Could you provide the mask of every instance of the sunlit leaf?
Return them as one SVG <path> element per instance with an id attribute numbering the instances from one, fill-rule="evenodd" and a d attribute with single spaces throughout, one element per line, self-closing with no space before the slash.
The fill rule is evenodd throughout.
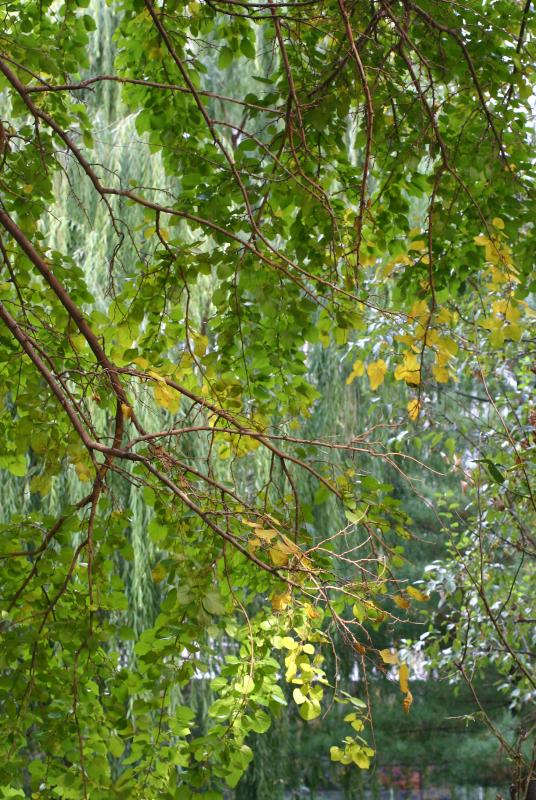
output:
<path id="1" fill-rule="evenodd" d="M 429 600 L 429 595 L 412 586 L 406 586 L 406 592 L 415 600 L 421 602 L 425 602 Z"/>
<path id="2" fill-rule="evenodd" d="M 371 390 L 374 391 L 383 383 L 385 375 L 387 371 L 387 365 L 383 359 L 380 359 L 367 365 L 367 373 L 369 377 Z"/>
<path id="3" fill-rule="evenodd" d="M 403 710 L 406 714 L 409 713 L 413 700 L 413 696 L 409 689 L 408 689 L 404 698 L 402 702 Z"/>
<path id="4" fill-rule="evenodd" d="M 351 384 L 357 377 L 361 377 L 364 373 L 365 369 L 364 364 L 359 358 L 353 365 L 352 370 L 346 380 L 346 384 Z"/>
<path id="5" fill-rule="evenodd" d="M 381 649 L 379 653 L 384 663 L 391 664 L 398 664 L 399 659 L 398 658 L 398 654 L 388 649 Z"/>
<path id="6" fill-rule="evenodd" d="M 406 663 L 401 663 L 399 671 L 399 682 L 401 691 L 405 693 L 409 692 L 409 669 Z"/>

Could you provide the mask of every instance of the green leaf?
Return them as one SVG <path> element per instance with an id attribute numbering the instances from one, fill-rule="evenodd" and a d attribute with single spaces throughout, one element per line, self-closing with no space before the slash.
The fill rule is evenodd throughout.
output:
<path id="1" fill-rule="evenodd" d="M 210 592 L 202 597 L 201 601 L 204 609 L 210 614 L 216 615 L 220 615 L 225 614 L 226 610 L 225 606 L 222 602 L 220 596 L 215 592 Z"/>
<path id="2" fill-rule="evenodd" d="M 483 463 L 485 464 L 490 475 L 494 482 L 502 485 L 505 481 L 505 476 L 501 472 L 497 465 L 494 462 L 487 458 L 481 459 L 474 459 L 478 463 Z"/>

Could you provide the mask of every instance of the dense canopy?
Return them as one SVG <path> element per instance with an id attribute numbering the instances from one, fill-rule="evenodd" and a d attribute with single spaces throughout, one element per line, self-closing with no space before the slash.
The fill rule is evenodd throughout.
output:
<path id="1" fill-rule="evenodd" d="M 532 771 L 530 702 L 535 690 L 531 635 L 535 502 L 533 491 L 536 413 L 530 399 L 536 370 L 531 299 L 534 288 L 534 20 L 530 0 L 421 0 L 310 0 L 253 2 L 238 0 L 3 0 L 0 45 L 0 473 L 1 796 L 47 798 L 218 798 L 238 784 L 254 754 L 252 745 L 292 703 L 306 723 L 335 714 L 339 731 L 327 748 L 335 767 L 368 769 L 377 758 L 369 681 L 387 674 L 403 710 L 411 715 L 413 670 L 463 683 L 520 787 Z M 491 681 L 519 720 L 513 732 L 492 721 L 478 687 Z"/>

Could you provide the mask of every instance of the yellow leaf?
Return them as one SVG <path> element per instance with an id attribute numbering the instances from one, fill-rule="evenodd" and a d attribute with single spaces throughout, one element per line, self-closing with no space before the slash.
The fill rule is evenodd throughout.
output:
<path id="1" fill-rule="evenodd" d="M 514 323 L 505 326 L 504 331 L 505 338 L 507 338 L 516 341 L 520 341 L 522 334 L 522 330 L 520 326 Z"/>
<path id="2" fill-rule="evenodd" d="M 391 652 L 388 648 L 378 651 L 384 663 L 391 664 L 398 664 L 398 654 Z"/>
<path id="3" fill-rule="evenodd" d="M 346 384 L 349 385 L 356 379 L 354 378 L 361 377 L 364 373 L 364 363 L 359 359 L 354 362 L 353 367 L 351 372 L 346 380 Z"/>
<path id="4" fill-rule="evenodd" d="M 394 603 L 400 608 L 405 610 L 409 608 L 410 606 L 410 602 L 404 597 L 400 595 L 393 597 L 393 599 Z"/>
<path id="5" fill-rule="evenodd" d="M 504 222 L 501 218 L 497 217 L 493 218 L 492 223 L 495 227 L 501 230 L 503 230 L 505 226 Z"/>
<path id="6" fill-rule="evenodd" d="M 437 321 L 440 323 L 446 323 L 450 322 L 451 316 L 451 314 L 445 307 L 441 308 L 437 315 Z"/>
<path id="7" fill-rule="evenodd" d="M 426 244 L 424 240 L 417 240 L 409 244 L 408 251 L 414 250 L 421 251 L 422 251 L 426 249 Z"/>
<path id="8" fill-rule="evenodd" d="M 402 704 L 404 713 L 408 714 L 410 710 L 411 705 L 413 701 L 413 698 L 412 693 L 408 690 Z"/>
<path id="9" fill-rule="evenodd" d="M 485 246 L 489 245 L 490 241 L 488 238 L 482 235 L 478 235 L 480 236 L 474 237 L 474 243 L 480 246 Z"/>
<path id="10" fill-rule="evenodd" d="M 422 592 L 416 588 L 409 585 L 406 589 L 407 593 L 414 599 L 420 602 L 425 602 L 429 600 L 429 595 Z"/>
<path id="11" fill-rule="evenodd" d="M 414 338 L 410 335 L 409 334 L 405 334 L 403 335 L 398 335 L 394 337 L 396 341 L 407 345 L 408 346 L 412 346 L 414 342 Z"/>
<path id="12" fill-rule="evenodd" d="M 491 331 L 498 329 L 502 326 L 502 321 L 500 318 L 492 316 L 487 316 L 481 319 L 480 325 L 485 329 Z"/>
<path id="13" fill-rule="evenodd" d="M 289 592 L 283 592 L 285 593 L 274 594 L 271 599 L 272 607 L 273 611 L 277 612 L 282 611 L 289 606 L 291 600 L 291 596 Z"/>
<path id="14" fill-rule="evenodd" d="M 424 327 L 421 334 L 420 332 L 419 338 L 424 341 L 426 345 L 431 346 L 435 345 L 439 338 L 439 334 L 437 330 L 429 328 L 427 331 Z M 423 327 L 419 325 L 419 328 Z"/>
<path id="15" fill-rule="evenodd" d="M 367 368 L 367 372 L 369 377 L 371 389 L 374 391 L 383 383 L 385 375 L 387 371 L 387 365 L 383 359 L 380 359 L 369 364 Z"/>
<path id="16" fill-rule="evenodd" d="M 437 341 L 437 345 L 438 351 L 446 355 L 450 358 L 456 356 L 458 350 L 458 346 L 454 340 L 449 337 L 445 336 L 441 336 Z"/>
<path id="17" fill-rule="evenodd" d="M 492 302 L 492 308 L 495 314 L 505 314 L 508 306 L 508 302 L 505 298 Z"/>
<path id="18" fill-rule="evenodd" d="M 429 315 L 429 310 L 428 305 L 425 300 L 421 300 L 414 303 L 408 315 L 408 319 L 416 319 L 427 318 Z"/>
<path id="19" fill-rule="evenodd" d="M 130 419 L 132 414 L 132 409 L 128 404 L 122 403 L 121 406 L 122 414 L 125 420 L 126 419 Z"/>
<path id="20" fill-rule="evenodd" d="M 432 367 L 432 372 L 437 382 L 442 383 L 447 383 L 449 380 L 449 370 L 445 367 L 436 365 Z"/>
<path id="21" fill-rule="evenodd" d="M 256 536 L 260 539 L 268 542 L 272 540 L 277 535 L 277 531 L 270 529 L 264 529 L 258 528 L 255 532 Z"/>
<path id="22" fill-rule="evenodd" d="M 268 550 L 270 557 L 274 565 L 277 567 L 283 566 L 287 564 L 289 559 L 289 554 L 282 548 L 280 543 L 279 543 L 272 547 Z"/>
<path id="23" fill-rule="evenodd" d="M 406 351 L 404 355 L 404 362 L 396 367 L 394 375 L 396 380 L 404 380 L 409 385 L 419 385 L 421 381 L 420 370 L 420 359 L 415 354 L 410 351 Z"/>
<path id="24" fill-rule="evenodd" d="M 408 665 L 404 663 L 400 665 L 399 676 L 399 680 L 400 688 L 402 692 L 407 693 L 409 690 L 408 679 L 409 681 L 409 670 Z"/>
<path id="25" fill-rule="evenodd" d="M 505 312 L 505 316 L 507 321 L 514 323 L 518 322 L 521 317 L 521 311 L 515 306 L 511 303 L 509 303 L 507 308 Z"/>
<path id="26" fill-rule="evenodd" d="M 154 397 L 158 405 L 166 409 L 171 413 L 177 413 L 180 405 L 180 397 L 178 393 L 170 387 L 161 378 L 153 387 L 153 391 Z"/>
<path id="27" fill-rule="evenodd" d="M 509 282 L 520 283 L 516 273 L 510 265 L 509 269 L 503 270 L 494 266 L 490 268 L 492 283 L 489 284 L 490 288 L 495 289 L 502 288 L 502 285 Z"/>
<path id="28" fill-rule="evenodd" d="M 414 421 L 418 419 L 421 408 L 421 402 L 417 399 L 413 399 L 408 402 L 407 407 L 408 414 L 411 420 Z"/>
<path id="29" fill-rule="evenodd" d="M 492 264 L 510 267 L 512 266 L 511 257 L 511 251 L 509 247 L 503 243 L 502 243 L 497 240 L 489 240 L 485 247 L 485 254 L 486 260 L 492 263 Z"/>
<path id="30" fill-rule="evenodd" d="M 298 546 L 288 537 L 283 534 L 281 534 L 282 541 L 279 546 L 286 552 L 290 554 L 293 553 L 299 553 L 301 552 Z"/>
<path id="31" fill-rule="evenodd" d="M 162 383 L 165 383 L 165 378 L 159 373 L 154 370 L 148 370 L 147 374 L 156 380 Z"/>

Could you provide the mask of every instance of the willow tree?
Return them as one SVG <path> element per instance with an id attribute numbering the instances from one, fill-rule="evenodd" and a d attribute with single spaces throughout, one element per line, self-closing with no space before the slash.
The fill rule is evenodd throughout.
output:
<path id="1" fill-rule="evenodd" d="M 96 27 L 85 0 L 7 0 L 1 44 L 1 336 L 3 469 L 21 477 L 32 466 L 31 491 L 46 498 L 51 476 L 66 470 L 80 485 L 54 518 L 42 503 L 4 523 L 2 542 L 2 764 L 3 795 L 78 798 L 220 797 L 221 785 L 235 786 L 252 756 L 245 737 L 266 732 L 285 699 L 282 683 L 289 683 L 303 720 L 313 720 L 334 700 L 347 705 L 347 735 L 330 749 L 333 760 L 367 769 L 374 754 L 366 733 L 370 720 L 366 697 L 352 697 L 327 680 L 322 661 L 334 626 L 366 668 L 396 662 L 396 654 L 372 648 L 369 627 L 398 619 L 426 597 L 421 589 L 396 580 L 403 540 L 410 536 L 408 516 L 372 472 L 376 461 L 403 475 L 409 454 L 385 446 L 382 430 L 429 424 L 442 387 L 478 372 L 489 392 L 496 370 L 527 335 L 533 172 L 529 146 L 531 5 L 471 1 L 462 7 L 435 2 L 196 2 L 110 1 L 117 56 L 106 74 L 89 69 L 89 33 Z M 369 428 L 316 439 L 305 422 L 318 405 L 329 415 L 331 385 L 309 381 L 311 346 L 332 344 L 354 365 L 334 371 L 343 384 L 366 379 L 380 400 Z M 118 561 L 131 558 L 123 484 L 153 511 L 144 535 L 161 553 L 152 575 L 161 597 L 157 620 L 141 634 L 126 625 L 128 608 Z M 117 143 L 106 138 L 86 104 L 92 91 L 111 107 L 116 97 L 135 121 L 129 182 L 117 170 Z M 78 247 L 72 236 L 53 237 L 50 216 L 69 213 L 59 195 L 65 192 L 96 222 L 96 235 L 114 243 L 108 258 Z M 194 684 L 212 678 L 211 723 L 200 730 L 188 701 Z M 405 711 L 412 705 L 405 664 L 399 673 Z M 157 157 L 166 171 L 157 184 L 145 161 Z M 213 77 L 215 60 L 232 91 L 224 94 Z M 135 657 L 126 664 L 117 651 L 133 640 Z M 525 457 L 511 481 L 529 481 Z M 504 458 L 520 456 L 511 434 Z M 483 462 L 500 474 L 494 454 Z M 330 503 L 330 514 L 314 515 L 321 504 Z"/>

